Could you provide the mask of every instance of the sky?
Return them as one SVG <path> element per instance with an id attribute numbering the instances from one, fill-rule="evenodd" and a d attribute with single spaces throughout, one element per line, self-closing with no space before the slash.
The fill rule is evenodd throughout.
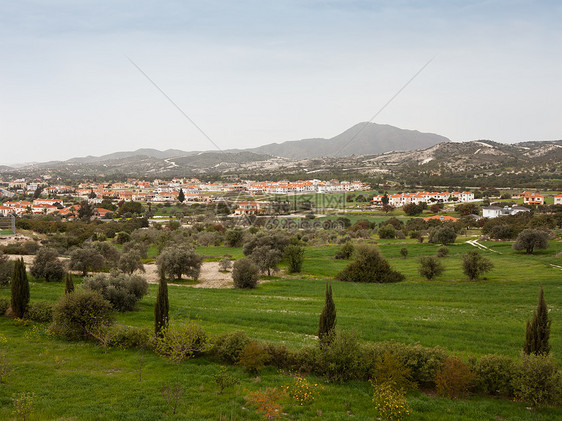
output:
<path id="1" fill-rule="evenodd" d="M 17 0 L 0 0 L 0 164 L 67 159 L 141 148 L 205 150 L 253 147 L 268 143 L 315 137 L 331 138 L 359 122 L 368 121 L 382 109 L 373 122 L 443 135 L 454 141 L 489 139 L 501 142 L 562 139 L 562 84 L 559 79 L 562 63 L 562 1 L 481 0 L 237 0 L 157 1 L 135 0 Z M 383 110 L 383 106 L 400 92 Z"/>

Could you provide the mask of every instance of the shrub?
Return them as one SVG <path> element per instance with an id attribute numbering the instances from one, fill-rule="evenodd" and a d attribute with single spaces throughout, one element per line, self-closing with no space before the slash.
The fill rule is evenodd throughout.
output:
<path id="1" fill-rule="evenodd" d="M 250 339 L 244 331 L 235 331 L 235 332 L 223 334 L 216 338 L 212 350 L 212 354 L 218 357 L 222 361 L 232 364 L 236 364 L 239 360 L 241 352 L 250 341 Z"/>
<path id="2" fill-rule="evenodd" d="M 71 339 L 77 339 L 84 338 L 89 336 L 89 330 L 97 326 L 110 323 L 112 306 L 102 295 L 94 291 L 86 290 L 66 294 L 57 301 L 53 307 L 53 322 L 50 329 L 56 334 Z"/>
<path id="3" fill-rule="evenodd" d="M 404 275 L 392 269 L 387 261 L 380 252 L 377 247 L 369 245 L 364 245 L 357 248 L 357 256 L 354 262 L 350 263 L 345 269 L 336 275 L 336 278 L 342 281 L 355 282 L 384 283 L 397 282 L 404 280 Z"/>
<path id="4" fill-rule="evenodd" d="M 140 328 L 132 326 L 120 325 L 113 326 L 114 332 L 111 342 L 111 346 L 113 346 L 127 349 L 132 348 L 140 349 L 149 347 L 151 345 L 152 337 L 151 330 L 147 328 Z"/>
<path id="5" fill-rule="evenodd" d="M 446 257 L 448 256 L 450 252 L 449 248 L 445 246 L 440 246 L 437 252 L 437 257 L 443 258 L 441 257 Z"/>
<path id="6" fill-rule="evenodd" d="M 475 386 L 478 391 L 487 394 L 497 394 L 509 396 L 513 394 L 513 390 L 511 383 L 514 371 L 516 366 L 514 361 L 509 357 L 497 355 L 485 355 L 478 360 L 474 366 L 473 371 L 475 375 Z"/>
<path id="7" fill-rule="evenodd" d="M 288 260 L 288 273 L 300 273 L 302 269 L 302 265 L 304 260 L 304 248 L 298 245 L 293 244 L 289 244 L 289 245 L 285 247 L 284 252 L 285 256 Z"/>
<path id="8" fill-rule="evenodd" d="M 316 397 L 319 388 L 318 384 L 313 384 L 309 382 L 306 378 L 300 376 L 296 376 L 291 383 L 285 386 L 284 388 L 288 395 L 290 397 L 298 402 L 300 406 L 302 406 L 307 403 L 311 403 Z"/>
<path id="9" fill-rule="evenodd" d="M 267 342 L 268 343 L 263 344 L 264 349 L 268 354 L 268 364 L 281 369 L 290 367 L 291 353 L 288 348 L 284 345 L 278 345 Z"/>
<path id="10" fill-rule="evenodd" d="M 146 280 L 137 275 L 128 275 L 114 272 L 109 275 L 103 274 L 98 274 L 84 279 L 83 286 L 87 289 L 99 292 L 104 298 L 110 302 L 113 308 L 121 312 L 133 310 L 137 302 L 148 293 L 148 284 Z"/>
<path id="11" fill-rule="evenodd" d="M 439 243 L 445 245 L 455 242 L 457 235 L 454 229 L 450 227 L 443 227 L 436 230 L 432 231 L 429 238 L 429 242 L 434 243 Z"/>
<path id="12" fill-rule="evenodd" d="M 195 357 L 205 352 L 209 348 L 207 335 L 199 325 L 192 321 L 188 321 L 180 325 L 169 325 L 161 330 L 159 335 L 154 337 L 154 349 L 157 354 L 178 363 L 185 360 Z"/>
<path id="13" fill-rule="evenodd" d="M 367 350 L 368 358 L 368 365 L 371 367 L 376 367 L 377 358 L 389 352 L 397 357 L 403 363 L 405 367 L 411 370 L 411 380 L 415 382 L 422 387 L 426 388 L 430 388 L 434 386 L 434 381 L 437 372 L 442 365 L 447 356 L 447 352 L 443 349 L 439 347 L 428 348 L 419 344 L 411 345 L 394 342 L 380 342 L 369 346 Z M 377 372 L 372 372 L 370 377 L 375 377 Z"/>
<path id="14" fill-rule="evenodd" d="M 382 384 L 387 383 L 392 385 L 396 388 L 405 390 L 416 387 L 416 383 L 411 381 L 411 368 L 406 366 L 400 357 L 388 351 L 382 355 L 378 356 L 375 362 L 374 369 L 374 376 L 371 382 L 375 384 Z"/>
<path id="15" fill-rule="evenodd" d="M 235 288 L 251 289 L 256 287 L 259 275 L 259 270 L 257 266 L 248 258 L 243 258 L 236 261 L 233 266 L 232 275 L 234 283 Z"/>
<path id="16" fill-rule="evenodd" d="M 259 391 L 249 392 L 245 399 L 248 403 L 257 407 L 256 413 L 262 415 L 263 420 L 267 420 L 280 418 L 282 414 L 282 406 L 278 403 L 284 396 L 284 391 L 274 388 L 266 388 L 265 391 Z"/>
<path id="17" fill-rule="evenodd" d="M 530 354 L 530 355 L 523 354 L 521 361 L 517 364 L 514 376 L 511 384 L 514 390 L 516 397 L 535 406 L 543 406 L 549 404 L 559 403 L 562 391 L 562 377 L 557 364 L 554 359 L 550 356 Z"/>
<path id="18" fill-rule="evenodd" d="M 384 239 L 394 239 L 396 234 L 396 230 L 394 226 L 390 224 L 388 224 L 379 228 L 378 231 L 379 238 Z"/>
<path id="19" fill-rule="evenodd" d="M 402 258 L 406 259 L 408 255 L 408 249 L 405 247 L 404 247 L 400 249 L 400 253 L 402 257 Z"/>
<path id="20" fill-rule="evenodd" d="M 469 366 L 463 362 L 459 357 L 450 356 L 445 359 L 442 366 L 437 372 L 435 380 L 437 393 L 441 395 L 446 395 L 451 399 L 455 399 L 465 394 L 468 390 L 474 378 Z"/>
<path id="21" fill-rule="evenodd" d="M 463 272 L 468 276 L 470 280 L 474 280 L 478 279 L 480 275 L 491 270 L 494 266 L 492 262 L 487 258 L 483 256 L 476 250 L 471 250 L 464 254 L 462 263 L 463 267 Z"/>
<path id="22" fill-rule="evenodd" d="M 373 398 L 373 402 L 380 419 L 391 421 L 398 421 L 409 415 L 411 411 L 403 389 L 397 388 L 393 385 L 389 383 L 373 383 L 372 385 L 374 389 Z"/>
<path id="23" fill-rule="evenodd" d="M 118 232 L 115 236 L 115 243 L 118 244 L 124 244 L 130 241 L 131 239 L 131 237 L 129 233 L 124 231 L 120 231 L 122 232 Z"/>
<path id="24" fill-rule="evenodd" d="M 258 374 L 259 372 L 264 366 L 267 361 L 269 356 L 266 350 L 256 341 L 250 340 L 241 351 L 239 355 L 239 359 L 238 364 L 245 368 L 250 374 Z"/>
<path id="25" fill-rule="evenodd" d="M 10 300 L 6 298 L 2 297 L 0 297 L 0 316 L 3 316 L 6 312 L 10 306 Z"/>
<path id="26" fill-rule="evenodd" d="M 3 254 L 0 250 L 0 287 L 9 285 L 11 279 L 14 272 L 14 265 L 15 265 L 14 261 L 10 260 L 5 256 Z"/>
<path id="27" fill-rule="evenodd" d="M 353 254 L 354 250 L 354 246 L 353 245 L 350 241 L 346 241 L 343 245 L 341 249 L 336 253 L 335 258 L 338 259 L 343 259 L 347 260 L 350 259 Z"/>
<path id="28" fill-rule="evenodd" d="M 443 264 L 436 258 L 432 256 L 421 256 L 419 262 L 420 264 L 418 270 L 419 274 L 429 280 L 431 280 L 436 277 L 442 274 L 444 270 Z"/>
<path id="29" fill-rule="evenodd" d="M 325 375 L 329 381 L 341 382 L 353 379 L 359 379 L 364 377 L 366 372 L 367 364 L 358 341 L 357 336 L 353 333 L 336 329 L 335 334 L 332 340 L 329 344 L 325 344 L 318 349 L 317 361 L 319 373 Z"/>
<path id="30" fill-rule="evenodd" d="M 43 323 L 50 323 L 53 319 L 53 307 L 51 303 L 43 301 L 39 301 L 37 302 L 30 302 L 26 313 L 25 318 L 36 322 Z"/>
<path id="31" fill-rule="evenodd" d="M 226 271 L 232 267 L 232 262 L 230 258 L 226 257 L 219 261 L 219 270 L 224 271 Z"/>
<path id="32" fill-rule="evenodd" d="M 229 374 L 228 375 L 228 370 L 226 366 L 221 366 L 219 373 L 213 376 L 217 385 L 219 388 L 221 395 L 225 389 L 235 385 L 239 383 L 239 380 Z"/>

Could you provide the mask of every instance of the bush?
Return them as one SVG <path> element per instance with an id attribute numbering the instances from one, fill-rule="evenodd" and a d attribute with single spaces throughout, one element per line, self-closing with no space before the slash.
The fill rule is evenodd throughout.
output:
<path id="1" fill-rule="evenodd" d="M 304 260 L 304 248 L 298 245 L 293 244 L 289 244 L 289 245 L 285 247 L 284 252 L 285 256 L 288 260 L 289 264 L 288 265 L 288 273 L 300 273 L 302 269 L 302 265 Z"/>
<path id="2" fill-rule="evenodd" d="M 230 333 L 224 334 L 216 338 L 212 350 L 212 354 L 219 358 L 222 361 L 232 364 L 238 363 L 241 352 L 250 341 L 250 339 L 244 331 L 237 331 Z"/>
<path id="3" fill-rule="evenodd" d="M 14 261 L 8 259 L 7 257 L 3 256 L 0 250 L 0 287 L 9 285 L 14 271 Z"/>
<path id="4" fill-rule="evenodd" d="M 113 346 L 127 349 L 131 348 L 138 349 L 146 348 L 151 345 L 152 337 L 152 331 L 148 328 L 141 328 L 130 326 L 120 325 L 116 325 L 112 328 L 114 329 L 113 337 L 111 341 L 111 346 Z"/>
<path id="5" fill-rule="evenodd" d="M 447 396 L 451 399 L 455 399 L 465 394 L 468 390 L 474 378 L 469 366 L 463 362 L 459 357 L 450 356 L 445 359 L 442 366 L 438 371 L 435 378 L 436 390 L 438 394 Z"/>
<path id="6" fill-rule="evenodd" d="M 356 335 L 353 333 L 336 329 L 334 337 L 330 343 L 320 346 L 317 353 L 317 370 L 330 381 L 341 382 L 354 379 L 359 379 L 364 378 L 367 371 L 367 363 L 364 357 Z"/>
<path id="7" fill-rule="evenodd" d="M 118 232 L 115 237 L 115 243 L 118 244 L 123 244 L 129 242 L 131 239 L 130 233 L 122 231 L 120 232 Z"/>
<path id="8" fill-rule="evenodd" d="M 450 227 L 443 227 L 431 232 L 429 239 L 429 242 L 434 243 L 439 243 L 445 245 L 455 242 L 457 235 L 454 229 Z"/>
<path id="9" fill-rule="evenodd" d="M 111 322 L 111 314 L 112 306 L 100 293 L 93 291 L 86 290 L 66 294 L 57 301 L 53 307 L 53 322 L 50 329 L 57 335 L 65 337 L 69 339 L 77 339 L 89 337 L 89 331 L 94 328 Z"/>
<path id="10" fill-rule="evenodd" d="M 53 318 L 53 306 L 51 303 L 43 301 L 39 301 L 37 302 L 30 302 L 27 308 L 27 311 L 25 317 L 26 319 L 41 323 L 48 323 L 52 322 Z"/>
<path id="11" fill-rule="evenodd" d="M 432 256 L 422 256 L 419 260 L 420 264 L 418 270 L 419 274 L 424 277 L 428 280 L 431 280 L 436 277 L 442 274 L 444 270 L 443 264 L 436 258 Z"/>
<path id="12" fill-rule="evenodd" d="M 402 258 L 406 259 L 408 255 L 408 249 L 405 247 L 404 247 L 400 249 L 400 253 L 402 257 Z"/>
<path id="13" fill-rule="evenodd" d="M 442 257 L 446 257 L 448 256 L 450 252 L 449 248 L 445 246 L 440 246 L 437 252 L 437 257 L 442 258 Z"/>
<path id="14" fill-rule="evenodd" d="M 396 235 L 396 230 L 393 225 L 389 224 L 379 227 L 378 232 L 379 238 L 384 239 L 394 239 Z"/>
<path id="15" fill-rule="evenodd" d="M 209 349 L 208 338 L 202 327 L 192 321 L 188 321 L 180 325 L 170 325 L 163 328 L 158 336 L 154 337 L 154 350 L 158 355 L 168 358 L 177 363 L 197 356 Z"/>
<path id="16" fill-rule="evenodd" d="M 343 259 L 347 260 L 350 259 L 353 254 L 354 250 L 354 246 L 353 245 L 350 241 L 346 241 L 340 250 L 336 253 L 335 258 L 338 259 Z"/>
<path id="17" fill-rule="evenodd" d="M 234 283 L 235 288 L 251 289 L 256 287 L 259 275 L 259 270 L 257 266 L 248 258 L 243 258 L 236 261 L 233 266 L 232 275 Z"/>
<path id="18" fill-rule="evenodd" d="M 288 348 L 284 345 L 278 345 L 267 342 L 268 343 L 263 344 L 264 349 L 268 354 L 268 364 L 281 369 L 285 369 L 290 367 L 291 363 L 291 353 Z"/>
<path id="19" fill-rule="evenodd" d="M 487 394 L 498 394 L 508 396 L 513 395 L 513 389 L 511 383 L 514 372 L 516 366 L 514 361 L 509 357 L 497 355 L 485 355 L 478 360 L 474 366 L 473 371 L 475 375 L 475 387 L 477 391 Z"/>
<path id="20" fill-rule="evenodd" d="M 226 257 L 219 261 L 219 270 L 222 271 L 226 271 L 232 267 L 232 262 L 230 258 Z"/>
<path id="21" fill-rule="evenodd" d="M 366 351 L 369 366 L 375 368 L 377 359 L 381 356 L 388 352 L 396 356 L 404 365 L 411 372 L 410 376 L 411 380 L 417 383 L 420 387 L 429 388 L 434 387 L 434 381 L 437 372 L 442 365 L 448 354 L 445 350 L 439 347 L 428 348 L 418 344 L 412 345 L 404 344 L 392 342 L 380 342 L 369 346 Z M 375 377 L 377 372 L 372 372 L 370 376 Z"/>
<path id="22" fill-rule="evenodd" d="M 396 387 L 390 383 L 374 384 L 373 385 L 374 391 L 373 398 L 373 402 L 380 419 L 390 421 L 399 421 L 411 413 L 410 409 L 404 390 Z"/>
<path id="23" fill-rule="evenodd" d="M 387 261 L 380 252 L 377 247 L 369 245 L 357 246 L 357 256 L 354 262 L 350 263 L 345 269 L 336 275 L 337 280 L 352 282 L 387 283 L 403 281 L 404 275 L 392 269 Z"/>
<path id="24" fill-rule="evenodd" d="M 114 272 L 109 275 L 103 274 L 98 274 L 84 278 L 83 286 L 87 289 L 99 292 L 104 298 L 110 302 L 113 308 L 121 312 L 130 311 L 134 310 L 136 303 L 148 293 L 148 282 L 140 276 L 136 275 L 128 275 Z"/>
<path id="25" fill-rule="evenodd" d="M 483 256 L 476 250 L 471 250 L 463 255 L 463 272 L 468 276 L 470 280 L 474 280 L 478 279 L 480 275 L 491 270 L 494 266 L 492 262 L 487 258 Z"/>
<path id="26" fill-rule="evenodd" d="M 269 357 L 267 351 L 256 341 L 250 340 L 241 351 L 239 355 L 239 359 L 238 364 L 242 366 L 251 374 L 257 374 L 263 368 Z"/>
<path id="27" fill-rule="evenodd" d="M 524 401 L 538 407 L 550 404 L 555 404 L 560 402 L 562 391 L 562 377 L 557 364 L 551 355 L 546 356 L 531 354 L 529 355 L 523 354 L 521 361 L 517 364 L 511 384 L 514 390 L 515 396 Z"/>
<path id="28" fill-rule="evenodd" d="M 6 315 L 5 314 L 6 312 L 10 306 L 10 299 L 4 298 L 5 297 L 0 297 L 0 316 Z"/>
<path id="29" fill-rule="evenodd" d="M 413 388 L 417 385 L 411 379 L 411 368 L 406 366 L 400 357 L 388 351 L 382 355 L 378 356 L 375 362 L 374 369 L 374 375 L 371 381 L 374 384 L 381 384 L 388 383 L 399 389 L 408 389 Z"/>

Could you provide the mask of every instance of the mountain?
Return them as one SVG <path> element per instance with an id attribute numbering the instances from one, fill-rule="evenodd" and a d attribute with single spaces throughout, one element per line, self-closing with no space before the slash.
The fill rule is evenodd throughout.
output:
<path id="1" fill-rule="evenodd" d="M 189 152 L 176 149 L 170 149 L 163 151 L 150 148 L 142 148 L 135 151 L 129 151 L 117 152 L 96 157 L 97 156 L 90 156 L 74 158 L 68 160 L 65 162 L 76 163 L 90 163 L 101 162 L 110 160 L 137 157 L 146 157 L 160 159 L 164 159 L 192 155 L 198 152 Z"/>
<path id="2" fill-rule="evenodd" d="M 379 154 L 391 151 L 421 149 L 426 148 L 444 142 L 450 142 L 447 138 L 439 135 L 411 130 L 401 129 L 393 126 L 364 122 L 358 124 L 331 139 L 316 138 L 268 144 L 248 150 L 254 152 L 292 159 L 328 157 L 340 157 L 354 155 L 368 155 Z"/>

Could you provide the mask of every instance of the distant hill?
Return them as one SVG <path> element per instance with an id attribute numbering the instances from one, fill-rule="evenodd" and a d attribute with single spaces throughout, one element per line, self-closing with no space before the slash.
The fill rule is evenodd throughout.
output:
<path id="1" fill-rule="evenodd" d="M 365 122 L 358 124 L 331 139 L 316 138 L 268 144 L 248 150 L 253 152 L 293 159 L 315 158 L 322 157 L 340 157 L 354 155 L 372 155 L 392 151 L 422 149 L 444 142 L 450 142 L 448 138 L 439 135 L 411 130 L 402 129 L 392 126 Z"/>
<path id="2" fill-rule="evenodd" d="M 160 159 L 162 159 L 192 155 L 198 152 L 190 152 L 174 149 L 170 149 L 163 151 L 150 148 L 142 148 L 135 151 L 125 151 L 108 154 L 97 157 L 95 156 L 90 156 L 74 158 L 68 160 L 65 162 L 74 163 L 92 163 L 124 158 L 139 157 L 146 157 Z"/>

